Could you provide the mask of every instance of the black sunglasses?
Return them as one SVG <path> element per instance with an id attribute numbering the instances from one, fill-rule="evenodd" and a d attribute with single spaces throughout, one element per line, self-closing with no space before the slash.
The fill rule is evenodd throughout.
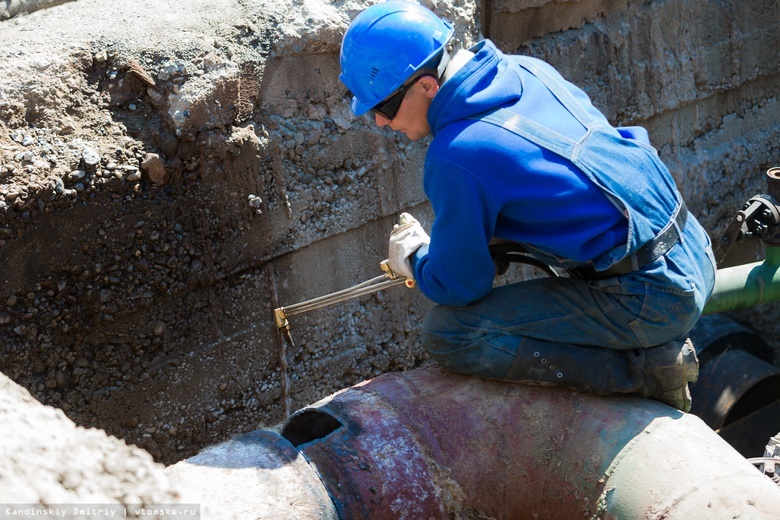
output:
<path id="1" fill-rule="evenodd" d="M 402 102 L 409 89 L 423 76 L 428 75 L 436 76 L 436 70 L 422 69 L 405 82 L 393 93 L 387 98 L 376 105 L 369 111 L 373 114 L 378 114 L 384 118 L 392 121 L 396 116 Z"/>
<path id="2" fill-rule="evenodd" d="M 396 116 L 402 102 L 407 92 L 414 84 L 419 77 L 419 76 L 407 84 L 403 85 L 387 98 L 369 110 L 373 114 L 377 114 L 386 119 L 393 120 Z"/>

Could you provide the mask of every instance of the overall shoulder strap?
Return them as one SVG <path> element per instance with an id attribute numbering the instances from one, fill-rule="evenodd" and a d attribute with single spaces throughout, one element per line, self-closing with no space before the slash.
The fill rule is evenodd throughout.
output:
<path id="1" fill-rule="evenodd" d="M 594 125 L 598 124 L 594 117 L 583 107 L 581 103 L 565 85 L 563 79 L 556 75 L 539 61 L 525 56 L 514 56 L 516 63 L 538 78 L 568 111 L 585 127 L 589 129 Z"/>
<path id="2" fill-rule="evenodd" d="M 500 108 L 477 115 L 471 118 L 485 121 L 505 129 L 527 139 L 537 145 L 550 150 L 559 155 L 568 159 L 572 159 L 577 143 L 555 131 L 537 122 L 527 118 L 507 108 Z M 598 126 L 595 120 L 566 87 L 561 80 L 535 60 L 524 56 L 513 56 L 514 61 L 520 66 L 539 79 L 552 94 L 563 106 L 574 117 L 588 130 L 586 136 L 590 133 L 592 128 Z"/>

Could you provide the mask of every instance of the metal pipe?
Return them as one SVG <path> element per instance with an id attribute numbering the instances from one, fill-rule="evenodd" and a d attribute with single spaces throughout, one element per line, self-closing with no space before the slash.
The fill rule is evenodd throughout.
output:
<path id="1" fill-rule="evenodd" d="M 268 505 L 260 473 L 286 478 L 301 500 L 308 500 L 306 491 L 317 482 L 327 490 L 332 505 L 315 508 L 294 518 L 384 519 L 477 518 L 513 519 L 630 518 L 773 518 L 780 505 L 780 489 L 699 419 L 654 401 L 630 396 L 601 397 L 559 388 L 507 383 L 457 375 L 433 368 L 386 374 L 337 393 L 292 415 L 280 430 L 282 439 L 267 431 L 241 443 L 241 450 L 220 447 L 222 458 L 198 461 L 200 455 L 167 469 L 178 473 L 184 489 L 197 487 L 200 503 L 238 507 L 258 513 L 259 518 L 289 518 L 290 493 L 280 481 L 279 491 L 284 498 Z M 233 468 L 245 468 L 252 480 L 243 480 Z M 245 462 L 232 463 L 230 451 L 238 451 Z M 215 487 L 214 480 L 223 474 L 232 478 Z M 284 457 L 266 455 L 272 450 L 283 450 Z M 197 473 L 209 471 L 211 478 L 196 478 Z M 263 508 L 249 507 L 263 500 Z M 312 496 L 322 498 L 322 488 Z M 231 481 L 242 486 L 231 490 Z"/>
<path id="2" fill-rule="evenodd" d="M 750 307 L 759 304 L 780 300 L 780 247 L 767 245 L 765 260 L 758 262 L 725 268 L 717 270 L 715 286 L 712 295 L 706 304 L 703 313 L 710 314 Z"/>
<path id="3" fill-rule="evenodd" d="M 702 419 L 708 426 L 717 431 L 737 419 L 770 404 L 780 401 L 780 368 L 779 368 L 737 347 L 726 350 L 703 365 L 697 382 L 691 385 L 691 391 L 695 405 L 694 414 Z M 764 432 L 760 440 L 764 442 L 777 432 L 776 424 L 769 424 L 774 431 Z M 751 456 L 757 456 L 761 453 L 755 453 Z"/>
<path id="4" fill-rule="evenodd" d="M 712 504 L 728 500 L 728 517 L 770 518 L 780 505 L 780 490 L 695 416 L 683 414 L 657 402 L 633 397 L 598 397 L 562 389 L 487 381 L 431 369 L 383 376 L 327 399 L 310 410 L 330 415 L 344 426 L 323 437 L 297 446 L 315 466 L 329 490 L 341 519 L 450 518 L 454 515 L 514 519 L 599 517 L 608 518 L 690 518 L 712 509 Z M 295 415 L 284 428 L 283 433 L 295 425 Z"/>
<path id="5" fill-rule="evenodd" d="M 689 386 L 693 403 L 690 413 L 700 418 L 741 454 L 749 459 L 763 455 L 767 440 L 775 436 L 780 428 L 777 420 L 780 409 L 780 369 L 773 364 L 774 352 L 759 335 L 724 314 L 712 314 L 701 318 L 689 335 L 696 349 L 700 364 L 699 380 Z"/>
<path id="6" fill-rule="evenodd" d="M 171 482 L 179 486 L 182 503 L 200 504 L 203 519 L 224 519 L 249 518 L 267 520 L 276 520 L 286 518 L 305 520 L 338 520 L 338 516 L 325 488 L 317 475 L 291 443 L 272 430 L 259 430 L 203 450 L 197 455 L 168 467 L 165 471 Z"/>
<path id="7" fill-rule="evenodd" d="M 780 298 L 780 271 L 780 243 L 776 236 L 764 241 L 766 245 L 766 255 L 763 261 L 720 269 L 716 273 L 716 281 L 712 296 L 705 305 L 703 314 L 711 314 L 750 307 L 754 305 L 776 301 Z M 768 194 L 771 199 L 780 200 L 780 167 L 774 167 L 767 170 L 766 175 Z"/>

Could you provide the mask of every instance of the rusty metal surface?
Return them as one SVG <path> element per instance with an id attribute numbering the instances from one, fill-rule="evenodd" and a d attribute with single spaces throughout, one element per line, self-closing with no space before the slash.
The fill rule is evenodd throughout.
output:
<path id="1" fill-rule="evenodd" d="M 621 519 L 688 520 L 692 519 L 729 520 L 740 518 L 755 520 L 775 519 L 780 506 L 780 490 L 777 486 L 695 416 L 686 415 L 684 419 L 659 418 L 624 448 L 609 469 L 605 484 L 604 499 L 606 506 L 600 518 L 606 520 Z"/>
<path id="2" fill-rule="evenodd" d="M 413 426 L 405 424 L 383 401 L 369 394 L 347 393 L 329 405 L 327 409 L 345 424 L 321 441 L 316 441 L 299 448 L 309 460 L 314 462 L 322 479 L 327 483 L 341 520 L 359 519 L 424 518 L 441 518 L 446 514 L 437 489 L 440 484 L 435 463 L 427 456 L 420 441 L 412 433 Z"/>
<path id="3" fill-rule="evenodd" d="M 334 416 L 342 426 L 323 436 L 297 446 L 318 471 L 332 497 L 341 519 L 453 518 L 560 519 L 600 517 L 647 518 L 658 508 L 672 519 L 677 501 L 687 507 L 712 498 L 696 492 L 710 478 L 695 468 L 712 466 L 726 483 L 733 472 L 740 479 L 761 475 L 699 419 L 653 401 L 626 396 L 598 397 L 557 388 L 510 384 L 447 374 L 433 368 L 398 374 L 388 374 L 339 393 L 309 409 Z M 716 455 L 709 463 L 686 459 L 686 437 L 696 438 L 698 452 Z M 768 482 L 777 495 L 764 497 L 775 507 L 780 506 L 780 491 Z M 652 472 L 660 465 L 672 473 L 663 476 Z M 635 493 L 630 486 L 644 486 L 642 493 Z M 679 489 L 687 498 L 670 496 Z M 766 491 L 748 478 L 751 487 Z M 676 478 L 685 485 L 672 486 Z"/>
<path id="4" fill-rule="evenodd" d="M 563 389 L 480 380 L 430 368 L 386 375 L 341 391 L 294 414 L 279 431 L 257 431 L 211 448 L 166 470 L 172 478 L 182 484 L 184 498 L 203 505 L 204 518 L 389 519 L 461 519 L 550 520 L 584 518 L 624 519 L 775 518 L 780 504 L 780 489 L 697 417 L 648 399 L 626 396 L 593 396 Z"/>

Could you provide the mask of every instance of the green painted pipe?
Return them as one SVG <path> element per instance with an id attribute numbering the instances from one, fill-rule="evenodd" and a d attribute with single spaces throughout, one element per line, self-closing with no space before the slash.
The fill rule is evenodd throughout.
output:
<path id="1" fill-rule="evenodd" d="M 763 261 L 720 269 L 716 273 L 716 280 L 713 292 L 704 309 L 703 314 L 710 314 L 745 308 L 764 303 L 780 300 L 780 246 L 766 246 L 766 257 Z"/>

